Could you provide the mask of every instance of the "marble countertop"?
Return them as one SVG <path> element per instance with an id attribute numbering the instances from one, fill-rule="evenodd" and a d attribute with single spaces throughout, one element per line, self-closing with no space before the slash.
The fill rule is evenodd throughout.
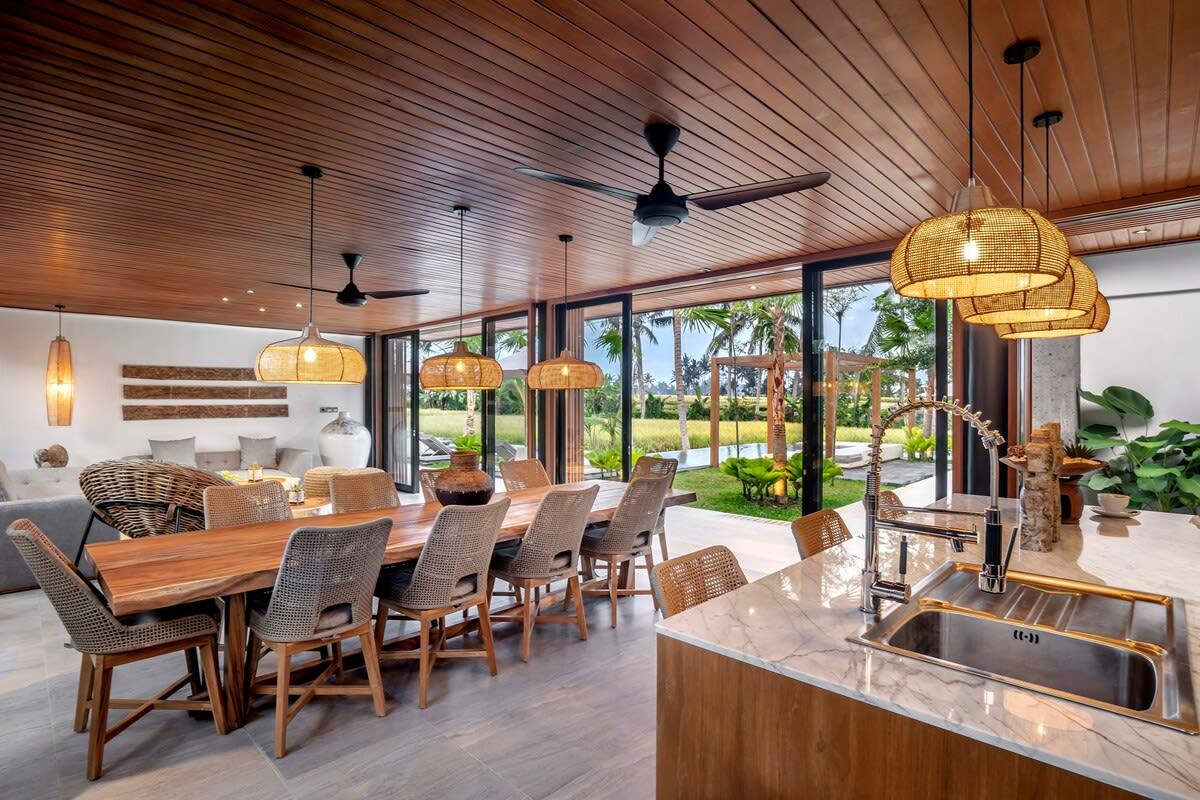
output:
<path id="1" fill-rule="evenodd" d="M 846 641 L 863 630 L 869 618 L 858 611 L 864 544 L 859 530 L 855 539 L 659 623 L 657 633 L 1138 793 L 1157 798 L 1200 798 L 1200 737 Z M 1189 654 L 1195 685 L 1200 685 L 1200 522 L 1189 516 L 1145 511 L 1131 520 L 1101 519 L 1089 506 L 1078 526 L 1064 526 L 1062 540 L 1051 553 L 1015 551 L 1010 569 L 1183 597 L 1188 614 Z M 914 536 L 909 539 L 909 581 L 914 585 L 948 559 L 979 563 L 982 552 L 977 544 L 956 555 L 944 540 Z M 899 535 L 880 532 L 880 560 L 888 578 L 894 578 Z M 946 503 L 950 508 L 976 510 L 983 498 L 956 495 Z"/>

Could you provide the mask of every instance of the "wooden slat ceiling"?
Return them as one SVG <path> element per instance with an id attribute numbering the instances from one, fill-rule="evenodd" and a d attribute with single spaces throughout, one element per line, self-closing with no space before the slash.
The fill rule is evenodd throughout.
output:
<path id="1" fill-rule="evenodd" d="M 303 320 L 306 293 L 268 286 L 267 280 L 304 281 L 307 261 L 307 187 L 297 168 L 307 161 L 327 170 L 317 192 L 317 284 L 338 289 L 346 279 L 338 253 L 351 249 L 366 255 L 357 280 L 362 289 L 429 287 L 431 295 L 346 309 L 320 297 L 316 318 L 328 330 L 373 331 L 453 316 L 458 310 L 455 203 L 469 203 L 465 310 L 470 313 L 556 296 L 561 289 L 560 232 L 572 232 L 571 294 L 787 259 L 811 258 L 863 244 L 893 240 L 922 218 L 942 211 L 966 175 L 964 0 L 548 0 L 285 3 L 272 0 L 180 2 L 5 2 L 0 14 L 0 305 L 45 308 L 62 301 L 71 311 L 295 328 Z M 999 54 L 1016 38 L 1039 38 L 1044 52 L 1029 65 L 1027 117 L 1047 107 L 1066 112 L 1052 148 L 1051 207 L 1062 211 L 1200 185 L 1200 2 L 1181 0 L 977 0 L 977 173 L 1005 201 L 1017 193 L 1016 68 L 1003 65 Z M 620 200 L 523 178 L 511 168 L 527 164 L 643 191 L 654 181 L 654 164 L 639 134 L 645 121 L 674 121 L 685 131 L 666 171 L 676 191 L 688 192 L 824 169 L 834 178 L 818 190 L 720 212 L 700 212 L 644 249 L 629 246 L 630 208 Z M 1094 250 L 1200 236 L 1200 214 L 1151 224 L 1151 232 L 1134 238 L 1123 221 L 1073 237 L 1076 248 Z M 1044 207 L 1042 133 L 1028 129 L 1026 203 Z"/>

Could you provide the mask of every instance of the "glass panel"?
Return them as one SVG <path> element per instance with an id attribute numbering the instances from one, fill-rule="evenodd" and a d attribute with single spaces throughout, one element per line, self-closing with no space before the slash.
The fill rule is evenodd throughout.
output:
<path id="1" fill-rule="evenodd" d="M 497 491 L 503 491 L 503 482 L 496 467 L 501 462 L 534 457 L 531 439 L 531 412 L 526 382 L 529 361 L 528 316 L 523 314 L 515 317 L 487 321 L 487 335 L 492 354 L 500 363 L 503 369 L 503 380 L 489 407 L 487 452 L 489 465 L 497 479 Z"/>
<path id="2" fill-rule="evenodd" d="M 411 400 L 415 376 L 412 371 L 412 361 L 414 336 L 410 334 L 385 337 L 383 358 L 384 374 L 384 400 L 385 467 L 391 474 L 398 488 L 405 491 L 416 491 L 412 452 L 414 415 Z"/>
<path id="3" fill-rule="evenodd" d="M 593 478 L 621 480 L 624 443 L 622 432 L 622 360 L 623 340 L 622 303 L 612 303 L 567 310 L 567 345 L 584 359 L 597 363 L 605 373 L 605 384 L 602 388 L 564 392 L 566 407 L 565 432 L 565 461 L 567 482 Z M 639 365 L 639 345 L 635 340 L 633 353 L 634 369 Z M 639 400 L 634 397 L 635 408 Z"/>

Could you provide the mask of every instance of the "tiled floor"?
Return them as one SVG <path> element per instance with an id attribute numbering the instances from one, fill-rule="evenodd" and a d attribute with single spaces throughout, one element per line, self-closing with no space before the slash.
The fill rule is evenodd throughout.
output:
<path id="1" fill-rule="evenodd" d="M 278 798 L 630 798 L 653 797 L 655 724 L 654 627 L 657 617 L 647 596 L 622 599 L 618 629 L 609 629 L 606 599 L 588 599 L 589 641 L 580 643 L 572 626 L 547 625 L 536 630 L 530 664 L 519 661 L 519 635 L 514 625 L 496 625 L 500 675 L 490 679 L 482 662 L 457 660 L 438 664 L 433 672 L 428 710 L 416 709 L 415 664 L 392 662 L 383 668 L 391 713 L 376 719 L 367 698 L 317 698 L 289 725 L 289 755 L 279 761 L 272 757 L 273 711 L 262 697 L 248 726 L 221 738 L 208 723 L 179 712 L 154 711 L 107 745 L 104 778 L 91 784 L 83 778 L 87 736 L 71 731 L 79 655 L 63 645 L 67 638 L 53 610 L 39 590 L 0 597 L 0 798 L 185 798 L 267 800 Z M 668 511 L 669 544 L 674 556 L 720 542 L 736 552 L 751 580 L 797 560 L 788 525 L 685 508 Z M 175 655 L 117 669 L 113 696 L 143 696 L 183 673 L 183 657 Z M 924 501 L 921 484 L 905 488 L 907 502 Z M 846 509 L 852 527 L 860 527 L 862 515 Z"/>

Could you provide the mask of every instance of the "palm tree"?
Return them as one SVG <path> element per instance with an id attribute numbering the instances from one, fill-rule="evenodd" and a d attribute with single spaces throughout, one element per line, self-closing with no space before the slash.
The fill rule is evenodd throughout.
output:
<path id="1" fill-rule="evenodd" d="M 887 357 L 890 366 L 907 369 L 924 369 L 928 371 L 928 388 L 932 393 L 934 380 L 932 374 L 936 345 L 934 303 L 928 300 L 898 296 L 889 290 L 877 296 L 874 305 L 878 315 L 864 349 Z M 933 415 L 926 413 L 923 417 L 923 429 L 926 436 L 931 435 Z"/>
<path id="2" fill-rule="evenodd" d="M 652 324 L 659 326 L 672 325 L 674 356 L 674 372 L 677 416 L 680 433 L 681 450 L 690 450 L 690 441 L 688 429 L 683 362 L 682 335 L 683 330 L 696 331 L 719 330 L 724 324 L 727 314 L 723 309 L 707 306 L 690 307 L 672 309 L 670 317 L 660 315 L 652 318 Z"/>
<path id="3" fill-rule="evenodd" d="M 768 337 L 775 366 L 768 372 L 772 383 L 772 405 L 768 416 L 776 422 L 768 433 L 769 445 L 778 464 L 786 460 L 786 427 L 785 423 L 786 401 L 783 381 L 784 375 L 783 364 L 786 354 L 794 354 L 800 350 L 800 342 L 795 329 L 801 322 L 802 295 L 786 294 L 772 297 L 756 302 L 760 316 L 761 342 Z"/>
<path id="4" fill-rule="evenodd" d="M 646 419 L 646 385 L 643 364 L 643 340 L 647 341 L 651 344 L 657 344 L 657 338 L 652 328 L 657 318 L 664 316 L 662 311 L 632 315 L 631 340 L 633 345 L 634 379 L 639 398 L 640 418 Z M 595 346 L 601 348 L 610 360 L 618 360 L 621 355 L 622 346 L 621 321 L 619 317 L 610 317 L 602 320 L 600 332 L 594 342 Z"/>

